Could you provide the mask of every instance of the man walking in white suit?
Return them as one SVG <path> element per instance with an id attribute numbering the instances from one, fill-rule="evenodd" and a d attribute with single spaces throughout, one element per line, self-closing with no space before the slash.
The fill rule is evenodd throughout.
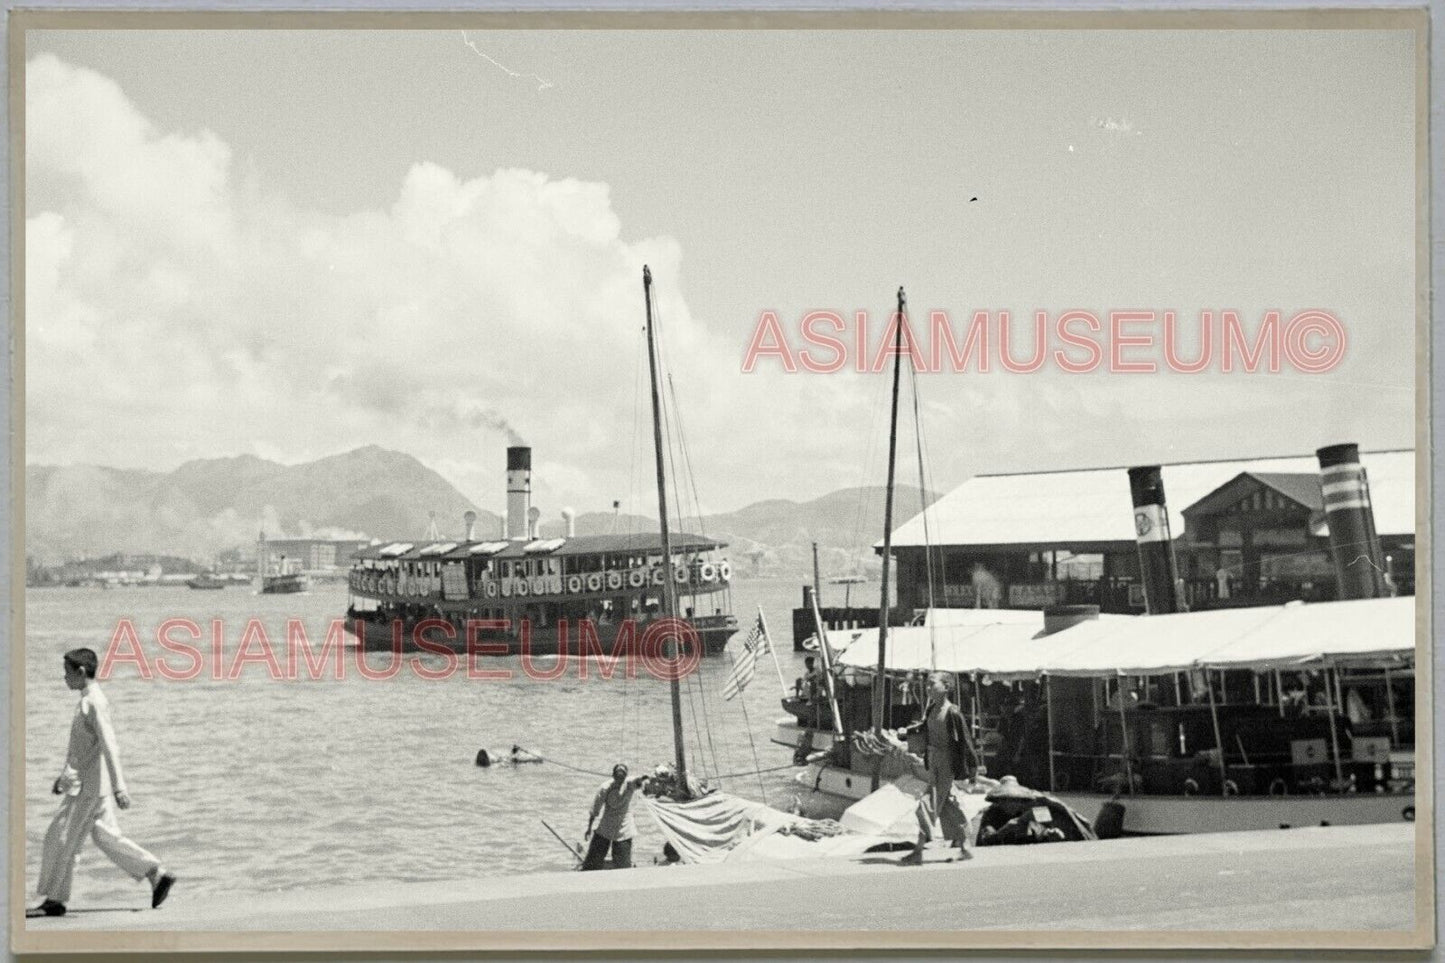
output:
<path id="1" fill-rule="evenodd" d="M 115 735 L 110 720 L 108 702 L 95 679 L 99 658 L 90 648 L 78 648 L 64 654 L 65 681 L 69 688 L 82 693 L 72 723 L 65 767 L 51 791 L 65 797 L 47 832 L 44 842 L 38 890 L 43 903 L 27 911 L 27 917 L 64 916 L 69 898 L 75 862 L 87 833 L 107 856 L 135 880 L 148 879 L 152 889 L 152 908 L 161 906 L 176 879 L 165 871 L 156 857 L 121 834 L 116 818 L 116 809 L 128 809 L 131 802 L 123 778 Z"/>

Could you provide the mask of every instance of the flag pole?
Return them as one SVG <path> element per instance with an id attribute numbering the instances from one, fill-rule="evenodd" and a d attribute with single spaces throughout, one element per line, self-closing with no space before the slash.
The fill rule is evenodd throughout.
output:
<path id="1" fill-rule="evenodd" d="M 771 655 L 774 662 L 780 684 L 781 691 L 784 698 L 788 697 L 788 691 L 776 652 L 776 648 L 771 637 L 761 605 L 758 605 L 758 618 Z"/>

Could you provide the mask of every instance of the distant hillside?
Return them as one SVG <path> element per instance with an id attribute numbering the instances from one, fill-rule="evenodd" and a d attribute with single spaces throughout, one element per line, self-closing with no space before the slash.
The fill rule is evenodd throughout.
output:
<path id="1" fill-rule="evenodd" d="M 115 552 L 164 554 L 205 560 L 224 550 L 252 543 L 263 524 L 268 536 L 418 537 L 435 511 L 443 535 L 459 535 L 465 511 L 478 511 L 478 535 L 489 536 L 501 530 L 498 515 L 476 509 L 449 482 L 408 454 L 371 446 L 304 464 L 285 466 L 250 455 L 188 462 L 168 473 L 85 466 L 26 466 L 27 554 L 47 564 L 78 556 L 98 557 Z M 870 546 L 882 536 L 884 488 L 870 487 L 838 491 L 811 501 L 768 500 L 731 512 L 687 520 L 683 528 L 726 540 L 739 573 L 808 578 L 812 572 L 811 544 L 818 541 L 823 576 L 862 572 L 877 575 L 878 561 Z M 578 534 L 657 530 L 655 517 L 594 512 L 577 516 Z M 899 489 L 894 512 L 900 523 L 920 510 L 918 490 Z M 553 515 L 541 525 L 544 536 L 561 534 L 564 524 Z"/>
<path id="2" fill-rule="evenodd" d="M 206 558 L 224 549 L 253 543 L 262 525 L 270 537 L 317 535 L 348 536 L 424 532 L 432 510 L 445 532 L 460 529 L 463 512 L 476 509 L 450 483 L 409 455 L 372 446 L 290 467 L 249 456 L 191 461 L 168 473 L 114 469 L 94 466 L 26 466 L 26 552 L 45 562 L 114 552 L 153 553 Z M 479 511 L 478 531 L 497 532 L 499 522 L 493 513 Z"/>

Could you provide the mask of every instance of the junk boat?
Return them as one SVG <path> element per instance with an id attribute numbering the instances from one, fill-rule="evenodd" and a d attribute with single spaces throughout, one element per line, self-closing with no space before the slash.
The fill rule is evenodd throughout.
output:
<path id="1" fill-rule="evenodd" d="M 638 653 L 650 623 L 661 616 L 664 585 L 672 585 L 678 599 L 679 617 L 693 625 L 705 655 L 717 655 L 737 629 L 731 603 L 731 564 L 720 554 L 726 543 L 695 535 L 672 534 L 668 553 L 658 533 L 577 535 L 571 512 L 563 512 L 568 527 L 563 537 L 541 538 L 538 533 L 539 511 L 530 505 L 531 448 L 516 445 L 507 449 L 508 502 L 505 538 L 477 539 L 474 513 L 467 513 L 464 539 L 381 543 L 357 554 L 348 577 L 350 628 L 367 649 L 417 649 L 417 632 L 423 633 L 424 648 L 443 647 L 465 652 L 469 621 L 481 655 L 530 655 Z"/>

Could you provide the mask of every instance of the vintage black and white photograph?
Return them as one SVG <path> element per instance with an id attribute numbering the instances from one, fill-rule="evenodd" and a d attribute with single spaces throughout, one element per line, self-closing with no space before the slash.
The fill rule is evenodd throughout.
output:
<path id="1" fill-rule="evenodd" d="M 734 947 L 1321 946 L 1391 949 L 1433 944 L 1426 486 L 1423 15 L 1338 13 L 1261 21 L 1091 16 L 490 14 L 330 18 L 41 13 L 11 19 L 16 257 L 16 561 L 11 855 L 13 943 L 18 950 Z"/>

